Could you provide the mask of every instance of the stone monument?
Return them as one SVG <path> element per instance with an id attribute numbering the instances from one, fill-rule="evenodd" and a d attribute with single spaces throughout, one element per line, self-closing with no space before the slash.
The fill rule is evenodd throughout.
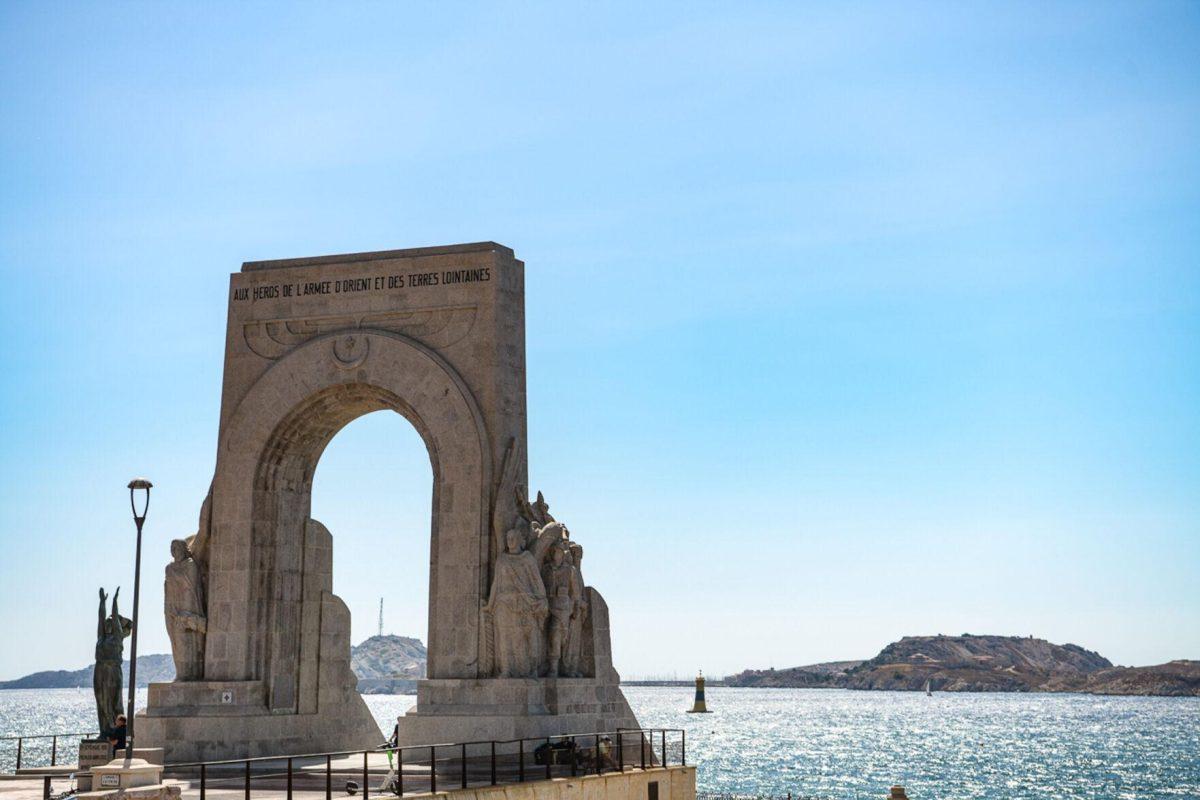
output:
<path id="1" fill-rule="evenodd" d="M 168 762 L 376 747 L 384 739 L 360 696 L 350 667 L 349 612 L 332 588 L 333 534 L 309 515 L 312 480 L 321 452 L 341 428 L 363 414 L 388 408 L 410 420 L 427 445 L 433 476 L 429 562 L 428 677 L 418 682 L 417 705 L 399 720 L 399 744 L 516 738 L 637 727 L 611 662 L 607 605 L 578 569 L 582 551 L 539 493 L 532 503 L 527 499 L 524 266 L 506 246 L 487 243 L 249 263 L 231 277 L 216 469 L 194 536 L 174 543 L 166 580 L 166 613 L 179 675 L 174 683 L 151 684 L 147 712 L 136 722 L 140 743 L 165 748 Z"/>

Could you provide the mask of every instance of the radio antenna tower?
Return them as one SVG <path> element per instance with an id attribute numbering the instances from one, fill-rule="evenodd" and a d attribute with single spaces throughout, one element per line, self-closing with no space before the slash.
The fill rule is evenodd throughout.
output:
<path id="1" fill-rule="evenodd" d="M 383 637 L 383 599 L 381 596 L 379 607 L 378 630 L 378 635 Z"/>

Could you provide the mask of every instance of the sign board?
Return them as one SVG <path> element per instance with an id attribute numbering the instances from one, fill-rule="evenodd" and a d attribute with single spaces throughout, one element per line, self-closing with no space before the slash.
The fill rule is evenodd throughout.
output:
<path id="1" fill-rule="evenodd" d="M 121 778 L 120 774 L 103 774 L 101 777 L 100 783 L 102 787 L 119 787 Z"/>
<path id="2" fill-rule="evenodd" d="M 80 742 L 78 763 L 80 770 L 86 770 L 92 767 L 108 764 L 112 759 L 112 746 L 106 741 L 84 740 Z"/>

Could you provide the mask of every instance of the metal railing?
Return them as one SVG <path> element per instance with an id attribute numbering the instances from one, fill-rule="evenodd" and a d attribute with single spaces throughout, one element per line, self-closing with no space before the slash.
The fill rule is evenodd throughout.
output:
<path id="1" fill-rule="evenodd" d="M 28 762 L 31 754 L 35 761 L 41 761 L 44 756 L 45 746 L 29 748 L 33 753 L 27 752 L 26 742 L 36 741 L 40 744 L 49 739 L 49 766 L 57 766 L 59 762 L 59 739 L 67 739 L 76 742 L 89 738 L 93 738 L 97 735 L 90 731 L 86 732 L 78 732 L 0 737 L 0 742 L 15 742 L 15 763 L 14 772 Z M 33 766 L 48 766 L 43 763 L 34 763 Z M 73 759 L 67 763 L 74 763 Z"/>
<path id="2" fill-rule="evenodd" d="M 628 729 L 607 732 L 574 734 L 506 740 L 489 740 L 347 751 L 167 764 L 165 773 L 168 777 L 188 781 L 190 791 L 198 788 L 200 800 L 207 800 L 207 790 L 240 790 L 245 800 L 251 800 L 252 788 L 273 793 L 285 792 L 287 800 L 298 794 L 321 795 L 332 800 L 336 780 L 339 794 L 344 790 L 368 800 L 374 794 L 399 795 L 512 784 L 528 781 L 686 764 L 686 732 L 681 729 Z"/>

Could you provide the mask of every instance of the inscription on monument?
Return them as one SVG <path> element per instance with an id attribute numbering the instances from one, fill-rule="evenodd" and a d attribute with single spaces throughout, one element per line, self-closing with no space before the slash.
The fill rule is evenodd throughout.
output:
<path id="1" fill-rule="evenodd" d="M 484 282 L 492 280 L 490 268 L 476 268 L 349 278 L 334 280 L 312 281 L 266 284 L 250 287 L 234 288 L 233 301 L 250 301 L 323 295 L 334 295 L 382 291 Z"/>

